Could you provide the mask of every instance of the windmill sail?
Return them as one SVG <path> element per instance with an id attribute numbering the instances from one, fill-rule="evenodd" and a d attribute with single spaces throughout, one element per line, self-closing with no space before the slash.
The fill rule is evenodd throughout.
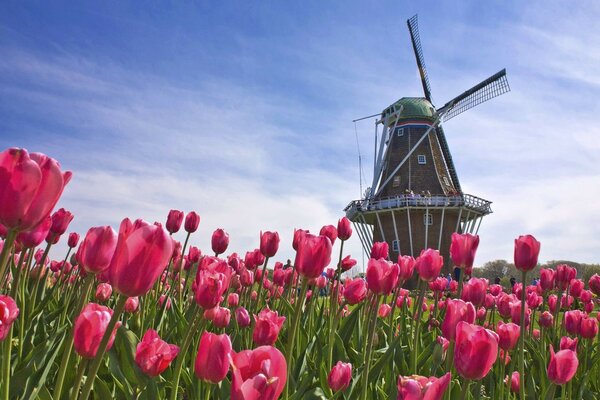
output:
<path id="1" fill-rule="evenodd" d="M 425 96 L 428 101 L 432 102 L 430 85 L 428 75 L 426 70 L 418 28 L 418 18 L 416 14 L 413 17 L 407 20 L 408 27 L 411 37 L 412 44 L 416 59 L 416 60 L 420 75 Z"/>
<path id="2" fill-rule="evenodd" d="M 444 113 L 444 122 L 486 101 L 510 91 L 510 87 L 506 75 L 506 69 L 502 70 L 451 100 L 437 110 L 440 114 Z"/>

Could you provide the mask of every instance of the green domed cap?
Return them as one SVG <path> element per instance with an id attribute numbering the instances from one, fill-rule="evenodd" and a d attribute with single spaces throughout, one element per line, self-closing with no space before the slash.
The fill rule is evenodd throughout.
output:
<path id="1" fill-rule="evenodd" d="M 400 120 L 409 119 L 422 119 L 431 122 L 437 117 L 437 112 L 433 106 L 426 98 L 412 97 L 404 97 L 385 109 L 382 113 L 382 119 L 383 119 L 396 112 L 402 107 L 402 110 L 399 117 Z M 393 119 L 387 123 L 394 123 L 396 119 Z"/>

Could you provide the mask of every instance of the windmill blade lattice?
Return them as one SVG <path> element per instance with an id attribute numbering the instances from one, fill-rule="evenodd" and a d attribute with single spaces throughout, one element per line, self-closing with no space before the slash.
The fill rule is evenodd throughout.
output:
<path id="1" fill-rule="evenodd" d="M 510 87 L 506 75 L 506 70 L 504 69 L 487 79 L 448 102 L 442 107 L 438 109 L 439 113 L 444 115 L 442 120 L 446 121 L 486 101 L 510 91 Z"/>
<path id="2" fill-rule="evenodd" d="M 430 85 L 428 75 L 426 70 L 418 28 L 418 18 L 416 14 L 413 17 L 407 20 L 407 23 L 410 34 L 414 52 L 415 54 L 417 64 L 421 78 L 423 88 L 425 96 L 430 102 L 432 102 Z"/>

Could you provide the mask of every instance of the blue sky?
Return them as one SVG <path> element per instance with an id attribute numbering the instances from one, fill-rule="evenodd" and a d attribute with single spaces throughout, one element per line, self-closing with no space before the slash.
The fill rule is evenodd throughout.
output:
<path id="1" fill-rule="evenodd" d="M 600 127 L 600 29 L 596 27 L 600 8 L 597 2 L 582 2 L 576 7 L 558 2 L 329 2 L 229 2 L 225 3 L 153 2 L 143 7 L 133 2 L 11 2 L 0 4 L 0 146 L 19 146 L 51 155 L 75 173 L 59 205 L 76 213 L 72 228 L 83 233 L 91 226 L 116 224 L 125 216 L 163 221 L 169 209 L 195 210 L 202 215 L 201 229 L 193 241 L 207 250 L 211 231 L 220 226 L 232 234 L 231 248 L 242 253 L 257 246 L 259 230 L 278 230 L 282 237 L 281 258 L 292 257 L 291 238 L 294 226 L 317 231 L 324 224 L 336 222 L 348 202 L 359 197 L 357 150 L 353 119 L 378 112 L 400 97 L 422 95 L 405 20 L 418 12 L 421 37 L 435 105 L 439 105 L 506 66 L 512 91 L 446 123 L 444 127 L 464 191 L 493 201 L 494 213 L 483 222 L 477 264 L 497 258 L 512 259 L 513 238 L 531 232 L 542 242 L 541 260 L 568 259 L 583 262 L 600 262 Z M 372 162 L 372 121 L 356 125 L 368 176 Z M 350 253 L 360 259 L 358 239 L 349 244 Z"/>

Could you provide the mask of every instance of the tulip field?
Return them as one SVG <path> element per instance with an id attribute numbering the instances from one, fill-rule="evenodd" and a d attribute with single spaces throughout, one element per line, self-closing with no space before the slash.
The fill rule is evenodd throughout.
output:
<path id="1" fill-rule="evenodd" d="M 228 252 L 229 234 L 221 228 L 212 233 L 211 248 L 196 248 L 201 211 L 165 210 L 165 220 L 151 223 L 126 215 L 119 226 L 90 227 L 87 232 L 68 232 L 73 213 L 55 206 L 72 177 L 52 157 L 12 147 L 0 153 L 0 329 L 0 400 L 17 399 L 267 399 L 426 399 L 600 399 L 599 275 L 592 276 L 587 283 L 577 278 L 575 269 L 565 264 L 542 270 L 534 286 L 530 272 L 537 265 L 541 244 L 531 235 L 518 236 L 514 244 L 514 263 L 521 274 L 513 288 L 470 277 L 480 237 L 454 232 L 450 249 L 452 265 L 461 268 L 463 278 L 458 281 L 445 279 L 444 261 L 437 250 L 424 249 L 418 257 L 404 256 L 390 260 L 387 243 L 374 243 L 364 277 L 358 275 L 355 262 L 343 247 L 353 233 L 350 221 L 344 217 L 316 233 L 297 228 L 292 243 L 280 243 L 278 232 L 257 232 L 256 248 L 241 254 Z M 286 246 L 296 251 L 290 266 L 278 259 L 279 248 Z M 62 239 L 69 249 L 57 259 L 50 259 L 49 250 Z"/>

